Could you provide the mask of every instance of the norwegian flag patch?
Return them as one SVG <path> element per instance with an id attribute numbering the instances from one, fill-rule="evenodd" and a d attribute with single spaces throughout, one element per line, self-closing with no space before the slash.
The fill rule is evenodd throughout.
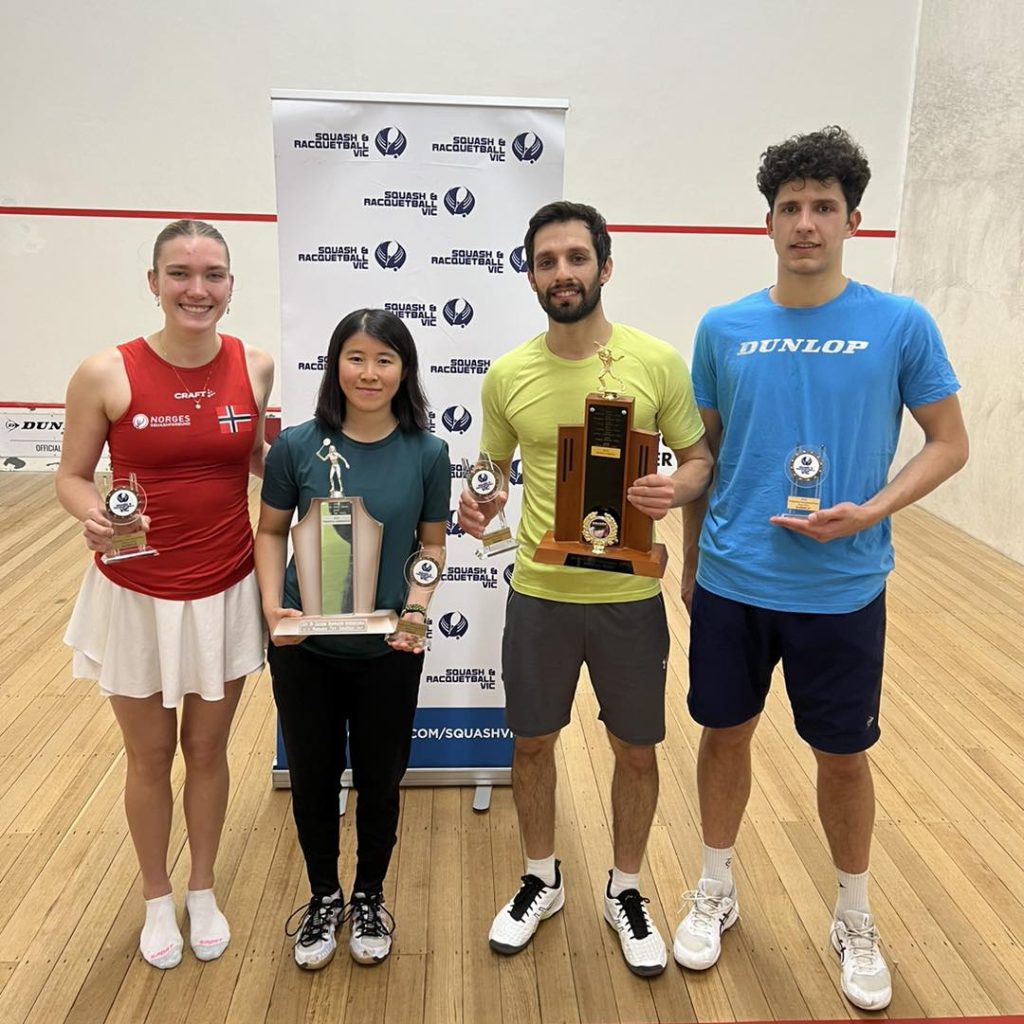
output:
<path id="1" fill-rule="evenodd" d="M 231 405 L 217 407 L 217 414 L 219 427 L 222 434 L 235 434 L 245 432 L 252 432 L 255 416 L 250 412 L 241 412 Z"/>

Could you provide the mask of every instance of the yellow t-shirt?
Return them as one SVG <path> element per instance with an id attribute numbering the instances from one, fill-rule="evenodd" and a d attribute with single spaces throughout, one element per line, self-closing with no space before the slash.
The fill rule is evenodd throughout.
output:
<path id="1" fill-rule="evenodd" d="M 541 538 L 554 524 L 558 426 L 583 423 L 586 395 L 599 390 L 600 359 L 596 356 L 572 361 L 551 354 L 544 332 L 493 362 L 484 379 L 482 391 L 483 421 L 481 448 L 497 461 L 511 458 L 518 444 L 522 461 L 524 491 L 513 586 L 517 592 L 535 597 L 571 603 L 604 603 L 646 599 L 659 593 L 659 581 L 647 577 L 536 563 L 532 556 Z M 660 431 L 667 446 L 677 451 L 696 443 L 705 432 L 692 392 L 689 372 L 679 353 L 667 343 L 626 325 L 614 324 L 608 347 L 620 358 L 611 368 L 623 387 L 617 389 L 634 398 L 633 428 Z"/>

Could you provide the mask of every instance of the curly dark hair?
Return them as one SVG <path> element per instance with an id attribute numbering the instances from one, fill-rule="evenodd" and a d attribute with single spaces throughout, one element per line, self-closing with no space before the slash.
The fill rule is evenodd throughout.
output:
<path id="1" fill-rule="evenodd" d="M 611 253 L 611 240 L 605 219 L 595 208 L 589 205 L 565 201 L 554 201 L 540 208 L 530 219 L 524 242 L 528 267 L 531 271 L 535 268 L 533 261 L 535 236 L 540 229 L 554 223 L 563 223 L 579 219 L 586 225 L 590 233 L 596 256 L 599 269 L 604 267 Z"/>
<path id="2" fill-rule="evenodd" d="M 866 155 L 859 145 L 839 126 L 833 125 L 809 134 L 794 136 L 779 144 L 768 148 L 762 155 L 756 185 L 768 202 L 769 208 L 773 209 L 777 193 L 784 184 L 796 180 L 814 179 L 821 182 L 838 181 L 845 198 L 849 214 L 858 207 L 871 175 Z"/>

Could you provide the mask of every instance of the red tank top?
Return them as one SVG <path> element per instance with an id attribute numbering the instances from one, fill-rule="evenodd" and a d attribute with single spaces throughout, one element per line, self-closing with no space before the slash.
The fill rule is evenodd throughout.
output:
<path id="1" fill-rule="evenodd" d="M 244 578 L 253 569 L 253 543 L 247 502 L 248 468 L 258 420 L 258 408 L 249 378 L 243 345 L 237 338 L 221 335 L 221 349 L 212 362 L 197 368 L 176 368 L 158 356 L 141 337 L 119 346 L 131 389 L 128 411 L 108 429 L 108 441 L 115 480 L 134 472 L 146 496 L 146 514 L 152 519 L 147 541 L 160 555 L 105 565 L 97 558 L 97 569 L 120 586 L 155 597 L 179 600 L 195 599 L 220 593 Z"/>

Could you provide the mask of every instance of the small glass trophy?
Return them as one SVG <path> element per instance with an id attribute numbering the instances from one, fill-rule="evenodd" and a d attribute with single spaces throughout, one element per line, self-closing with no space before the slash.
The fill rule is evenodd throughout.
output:
<path id="1" fill-rule="evenodd" d="M 146 506 L 146 495 L 133 472 L 126 479 L 115 479 L 108 477 L 105 482 L 103 504 L 104 511 L 112 523 L 114 531 L 111 550 L 100 557 L 105 565 L 140 557 L 158 555 L 157 551 L 146 544 L 146 532 L 138 527 Z"/>
<path id="2" fill-rule="evenodd" d="M 434 592 L 441 581 L 445 563 L 445 550 L 443 546 L 423 546 L 411 555 L 405 564 L 405 576 L 409 589 L 404 612 L 418 612 L 423 615 L 424 622 L 418 622 L 404 616 L 398 619 L 395 635 L 406 634 L 415 641 L 423 641 L 427 635 L 427 609 Z"/>
<path id="3" fill-rule="evenodd" d="M 467 458 L 462 460 L 466 488 L 486 516 L 489 503 L 496 503 L 497 496 L 505 489 L 504 474 L 486 452 L 482 452 L 479 459 L 471 465 Z M 483 547 L 476 552 L 478 557 L 491 556 L 516 549 L 518 545 L 508 525 L 503 508 L 497 508 L 481 539 Z"/>
<path id="4" fill-rule="evenodd" d="M 780 514 L 789 517 L 805 517 L 819 510 L 821 506 L 821 488 L 829 468 L 824 445 L 797 445 L 786 458 L 786 473 L 790 481 L 790 490 L 785 511 Z"/>

